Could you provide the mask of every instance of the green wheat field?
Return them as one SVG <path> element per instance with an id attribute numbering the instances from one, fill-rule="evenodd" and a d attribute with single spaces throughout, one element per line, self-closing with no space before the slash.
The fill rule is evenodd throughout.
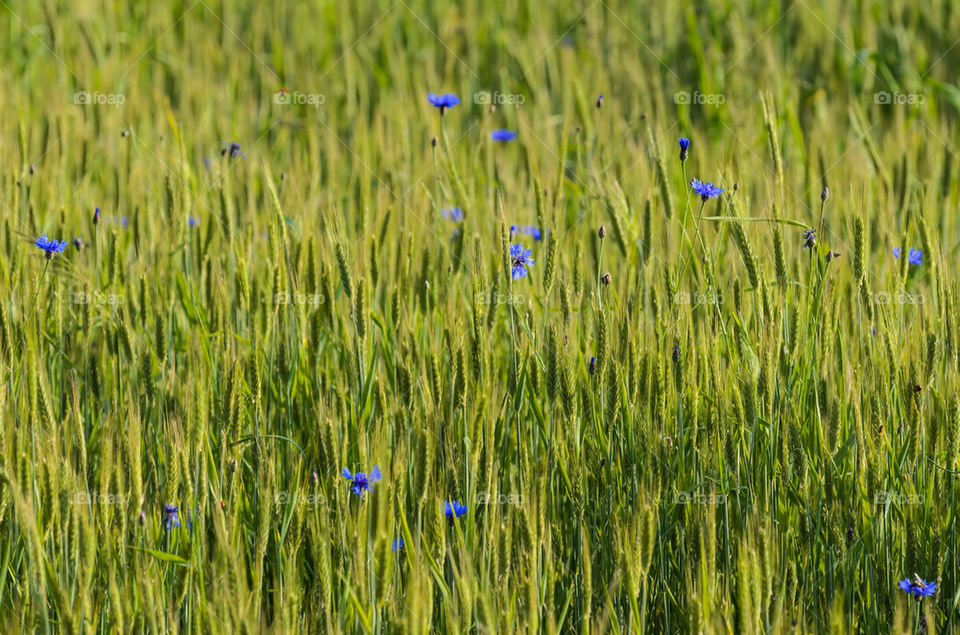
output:
<path id="1" fill-rule="evenodd" d="M 479 1 L 371 0 L 358 2 L 0 0 L 0 617 L 0 631 L 27 633 L 960 633 L 960 275 L 959 3 L 894 0 Z"/>

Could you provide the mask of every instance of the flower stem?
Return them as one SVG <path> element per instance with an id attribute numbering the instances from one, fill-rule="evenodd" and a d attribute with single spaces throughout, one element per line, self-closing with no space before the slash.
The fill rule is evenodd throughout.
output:
<path id="1" fill-rule="evenodd" d="M 50 260 L 47 259 L 38 282 L 33 302 L 33 306 L 30 314 L 27 319 L 28 324 L 31 320 L 33 315 L 36 311 L 38 298 L 40 290 L 46 272 L 49 265 Z"/>
<path id="2" fill-rule="evenodd" d="M 602 256 L 604 239 L 600 238 L 600 245 L 598 255 L 597 266 L 596 283 L 597 295 L 598 309 L 602 311 L 602 299 L 601 282 L 600 282 L 602 274 Z"/>

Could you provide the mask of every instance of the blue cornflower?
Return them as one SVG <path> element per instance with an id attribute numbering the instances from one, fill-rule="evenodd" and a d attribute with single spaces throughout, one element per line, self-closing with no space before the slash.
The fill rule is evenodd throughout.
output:
<path id="1" fill-rule="evenodd" d="M 83 249 L 86 245 L 86 244 L 82 239 L 78 237 L 74 237 L 72 241 L 73 246 L 78 249 Z"/>
<path id="2" fill-rule="evenodd" d="M 96 206 L 92 221 L 95 226 L 98 225 L 100 216 L 100 208 Z"/>
<path id="3" fill-rule="evenodd" d="M 685 137 L 679 137 L 678 141 L 680 148 L 680 152 L 679 156 L 681 161 L 686 161 L 690 144 L 690 140 Z"/>
<path id="4" fill-rule="evenodd" d="M 55 253 L 62 253 L 68 244 L 68 241 L 59 241 L 55 239 L 50 239 L 45 235 L 41 235 L 33 244 L 44 251 L 47 259 L 51 259 Z"/>
<path id="5" fill-rule="evenodd" d="M 691 179 L 691 188 L 700 196 L 703 201 L 705 201 L 717 197 L 725 190 L 708 182 L 702 182 L 697 179 Z"/>
<path id="6" fill-rule="evenodd" d="M 443 95 L 437 95 L 433 93 L 428 93 L 428 101 L 440 110 L 441 115 L 443 115 L 446 109 L 451 108 L 460 103 L 461 100 L 455 95 L 451 93 L 441 94 Z"/>
<path id="7" fill-rule="evenodd" d="M 509 130 L 502 129 L 498 129 L 491 132 L 491 139 L 495 141 L 504 142 L 508 142 L 514 140 L 517 136 L 517 132 Z"/>
<path id="8" fill-rule="evenodd" d="M 596 360 L 595 356 L 591 356 L 591 357 L 588 363 L 588 371 L 590 375 L 594 375 L 596 371 Z"/>
<path id="9" fill-rule="evenodd" d="M 913 265 L 922 265 L 923 252 L 920 249 L 911 248 L 908 253 L 908 264 Z M 902 252 L 901 248 L 897 247 L 892 250 L 892 251 L 895 258 L 899 258 Z"/>
<path id="10" fill-rule="evenodd" d="M 235 142 L 228 143 L 223 143 L 224 147 L 221 151 L 221 156 L 225 155 L 229 152 L 231 158 L 235 159 L 239 156 L 245 159 L 245 154 L 241 151 L 241 147 L 239 143 Z"/>
<path id="11" fill-rule="evenodd" d="M 167 504 L 164 509 L 164 525 L 167 530 L 174 528 L 179 528 L 181 524 L 178 514 L 178 506 Z"/>
<path id="12" fill-rule="evenodd" d="M 444 513 L 446 517 L 452 521 L 455 518 L 457 518 L 467 513 L 468 509 L 458 501 L 448 501 L 444 503 Z"/>
<path id="13" fill-rule="evenodd" d="M 817 241 L 817 236 L 815 228 L 811 228 L 803 231 L 803 236 L 804 242 L 802 248 L 804 250 L 815 246 Z"/>
<path id="14" fill-rule="evenodd" d="M 458 223 L 463 221 L 464 217 L 462 210 L 458 206 L 450 209 L 441 209 L 441 216 L 445 219 L 454 222 Z"/>
<path id="15" fill-rule="evenodd" d="M 938 585 L 934 582 L 927 583 L 915 574 L 913 581 L 908 578 L 900 581 L 898 585 L 901 590 L 914 596 L 918 601 L 923 597 L 927 597 L 932 596 L 936 591 Z"/>
<path id="16" fill-rule="evenodd" d="M 676 343 L 673 348 L 672 357 L 672 361 L 675 363 L 679 363 L 680 359 L 680 351 L 679 347 Z"/>
<path id="17" fill-rule="evenodd" d="M 366 491 L 370 490 L 373 484 L 381 479 L 381 474 L 378 466 L 375 466 L 369 475 L 362 472 L 351 474 L 348 468 L 343 468 L 341 475 L 351 481 L 351 489 L 354 494 L 360 496 Z"/>
<path id="18" fill-rule="evenodd" d="M 189 215 L 187 221 L 188 227 L 193 228 L 199 225 L 200 221 L 199 219 Z"/>
<path id="19" fill-rule="evenodd" d="M 398 552 L 404 548 L 404 540 L 401 538 L 397 538 L 392 544 L 392 552 Z"/>
<path id="20" fill-rule="evenodd" d="M 441 210 L 441 216 L 445 219 L 456 224 L 463 223 L 464 217 L 462 210 L 458 207 L 453 207 L 455 208 Z M 453 232 L 453 237 L 459 236 L 460 232 L 460 228 L 458 226 Z"/>
<path id="21" fill-rule="evenodd" d="M 540 242 L 542 239 L 542 235 L 541 231 L 538 227 L 531 225 L 523 226 L 519 227 L 513 224 L 510 229 L 511 237 L 517 233 L 523 233 L 532 237 L 535 241 Z"/>
<path id="22" fill-rule="evenodd" d="M 188 530 L 192 530 L 194 521 L 195 520 L 199 521 L 200 512 L 200 508 L 198 505 L 196 508 L 196 513 L 195 517 L 191 517 L 188 513 L 186 520 L 186 525 Z"/>
<path id="23" fill-rule="evenodd" d="M 534 260 L 532 257 L 532 250 L 526 249 L 521 243 L 517 243 L 510 246 L 510 256 L 512 263 L 512 279 L 518 280 L 524 277 L 528 274 L 528 269 L 534 267 Z"/>

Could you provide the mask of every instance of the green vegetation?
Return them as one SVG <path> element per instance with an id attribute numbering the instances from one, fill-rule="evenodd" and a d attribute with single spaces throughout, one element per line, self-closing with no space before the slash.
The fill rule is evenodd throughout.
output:
<path id="1" fill-rule="evenodd" d="M 953 267 L 960 241 L 957 135 L 960 3 L 887 1 L 503 2 L 123 2 L 45 0 L 1 5 L 0 230 L 0 625 L 24 632 L 823 632 L 960 631 L 960 447 L 960 281 Z M 938 585 L 934 595 L 917 603 L 897 585 L 915 574 Z M 378 465 L 383 478 L 356 495 L 341 470 L 369 474 Z M 42 234 L 71 243 L 48 259 L 33 242 Z M 534 261 L 514 279 L 511 245 L 520 243 Z M 725 188 L 706 202 L 689 188 L 693 178 Z M 440 111 L 426 97 L 453 92 L 462 102 Z M 446 501 L 461 501 L 468 511 L 454 521 L 444 515 Z M 514 141 L 492 141 L 496 128 L 516 131 Z M 678 137 L 692 139 L 683 163 Z"/>

